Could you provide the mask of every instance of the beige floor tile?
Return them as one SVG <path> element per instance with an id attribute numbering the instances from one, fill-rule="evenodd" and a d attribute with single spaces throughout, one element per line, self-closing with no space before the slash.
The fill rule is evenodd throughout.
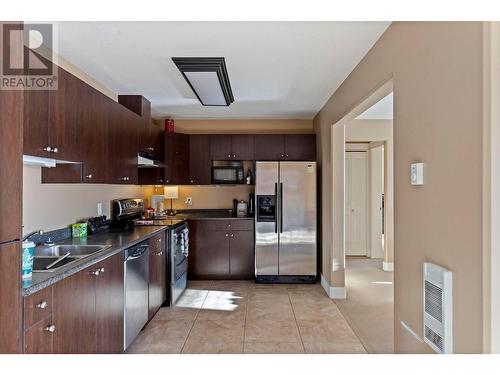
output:
<path id="1" fill-rule="evenodd" d="M 211 280 L 188 280 L 187 284 L 187 288 L 190 289 L 211 289 L 212 284 L 213 286 L 213 281 Z"/>
<path id="2" fill-rule="evenodd" d="M 302 343 L 298 342 L 245 342 L 244 347 L 244 353 L 247 354 L 304 354 L 304 349 Z"/>
<path id="3" fill-rule="evenodd" d="M 325 342 L 304 342 L 303 344 L 305 348 L 307 354 L 366 354 L 364 347 L 359 343 L 353 343 Z"/>
<path id="4" fill-rule="evenodd" d="M 160 309 L 154 317 L 152 321 L 171 320 L 195 320 L 197 314 L 200 309 L 186 308 L 177 307 L 165 307 Z"/>
<path id="5" fill-rule="evenodd" d="M 140 334 L 137 339 L 148 344 L 153 344 L 171 341 L 172 342 L 184 342 L 187 337 L 189 332 L 195 322 L 191 320 L 166 320 L 160 321 L 152 321 Z"/>
<path id="6" fill-rule="evenodd" d="M 294 313 L 297 319 L 308 320 L 329 320 L 344 319 L 337 306 L 330 301 L 303 301 L 297 302 L 292 302 Z"/>
<path id="7" fill-rule="evenodd" d="M 252 288 L 255 284 L 255 282 L 251 280 L 214 280 L 211 286 L 211 289 L 214 290 L 220 289 L 225 290 L 233 288 L 236 289 L 248 289 Z"/>
<path id="8" fill-rule="evenodd" d="M 238 342 L 243 341 L 244 329 L 244 320 L 233 320 L 227 319 L 225 320 L 197 320 L 194 325 L 189 335 L 189 341 L 194 342 Z"/>
<path id="9" fill-rule="evenodd" d="M 297 322 L 302 340 L 305 342 L 328 342 L 351 343 L 359 343 L 359 340 L 350 327 L 344 319 L 336 319 L 334 320 L 298 320 Z"/>
<path id="10" fill-rule="evenodd" d="M 276 320 L 295 320 L 295 317 L 292 308 L 291 304 L 287 301 L 288 302 L 276 302 L 272 301 L 266 302 L 257 302 L 251 301 L 248 306 L 247 313 L 247 321 L 253 321 L 265 319 Z"/>
<path id="11" fill-rule="evenodd" d="M 163 341 L 155 343 L 134 342 L 125 353 L 129 354 L 180 354 L 183 346 L 185 342 L 178 342 Z"/>
<path id="12" fill-rule="evenodd" d="M 273 320 L 266 319 L 254 321 L 251 320 L 246 322 L 245 331 L 245 342 L 299 342 L 301 341 L 298 329 L 295 320 Z"/>
<path id="13" fill-rule="evenodd" d="M 288 302 L 289 304 L 290 300 L 288 294 L 284 289 L 284 291 L 276 290 L 257 290 L 253 289 L 249 294 L 249 301 L 252 302 L 284 302 L 282 303 Z"/>
<path id="14" fill-rule="evenodd" d="M 188 339 L 183 347 L 182 354 L 241 354 L 243 349 L 243 342 L 202 342 L 192 341 Z"/>
<path id="15" fill-rule="evenodd" d="M 209 289 L 186 289 L 184 292 L 174 305 L 178 307 L 191 308 L 201 308 L 208 294 Z"/>
<path id="16" fill-rule="evenodd" d="M 209 303 L 204 304 L 198 315 L 197 320 L 237 320 L 244 321 L 247 307 L 246 303 L 235 305 L 228 306 L 226 303 L 221 303 L 223 304 L 209 302 Z"/>

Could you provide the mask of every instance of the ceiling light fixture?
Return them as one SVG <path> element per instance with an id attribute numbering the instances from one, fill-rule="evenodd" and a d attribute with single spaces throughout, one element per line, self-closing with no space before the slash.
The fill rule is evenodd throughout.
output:
<path id="1" fill-rule="evenodd" d="M 224 57 L 173 57 L 172 59 L 203 106 L 229 106 L 234 100 L 225 63 Z"/>

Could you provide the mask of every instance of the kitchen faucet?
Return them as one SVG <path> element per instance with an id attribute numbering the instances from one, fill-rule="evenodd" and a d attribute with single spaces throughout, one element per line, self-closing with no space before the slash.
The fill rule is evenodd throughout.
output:
<path id="1" fill-rule="evenodd" d="M 22 238 L 22 241 L 26 241 L 30 239 L 30 237 L 34 236 L 35 235 L 43 235 L 44 231 L 42 230 L 38 230 L 29 233 Z"/>

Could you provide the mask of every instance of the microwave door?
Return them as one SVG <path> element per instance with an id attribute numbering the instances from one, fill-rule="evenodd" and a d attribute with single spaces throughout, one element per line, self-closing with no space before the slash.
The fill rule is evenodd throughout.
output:
<path id="1" fill-rule="evenodd" d="M 255 189 L 256 203 L 255 226 L 255 276 L 278 275 L 279 247 L 278 232 L 279 228 L 278 203 L 278 162 L 256 162 L 256 185 Z"/>

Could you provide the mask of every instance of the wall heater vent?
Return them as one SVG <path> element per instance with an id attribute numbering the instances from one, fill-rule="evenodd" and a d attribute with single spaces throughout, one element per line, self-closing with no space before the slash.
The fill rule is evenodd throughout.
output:
<path id="1" fill-rule="evenodd" d="M 453 352 L 452 323 L 452 272 L 431 263 L 424 263 L 423 271 L 424 275 L 423 291 L 424 295 L 424 341 L 438 353 L 448 354 Z"/>

